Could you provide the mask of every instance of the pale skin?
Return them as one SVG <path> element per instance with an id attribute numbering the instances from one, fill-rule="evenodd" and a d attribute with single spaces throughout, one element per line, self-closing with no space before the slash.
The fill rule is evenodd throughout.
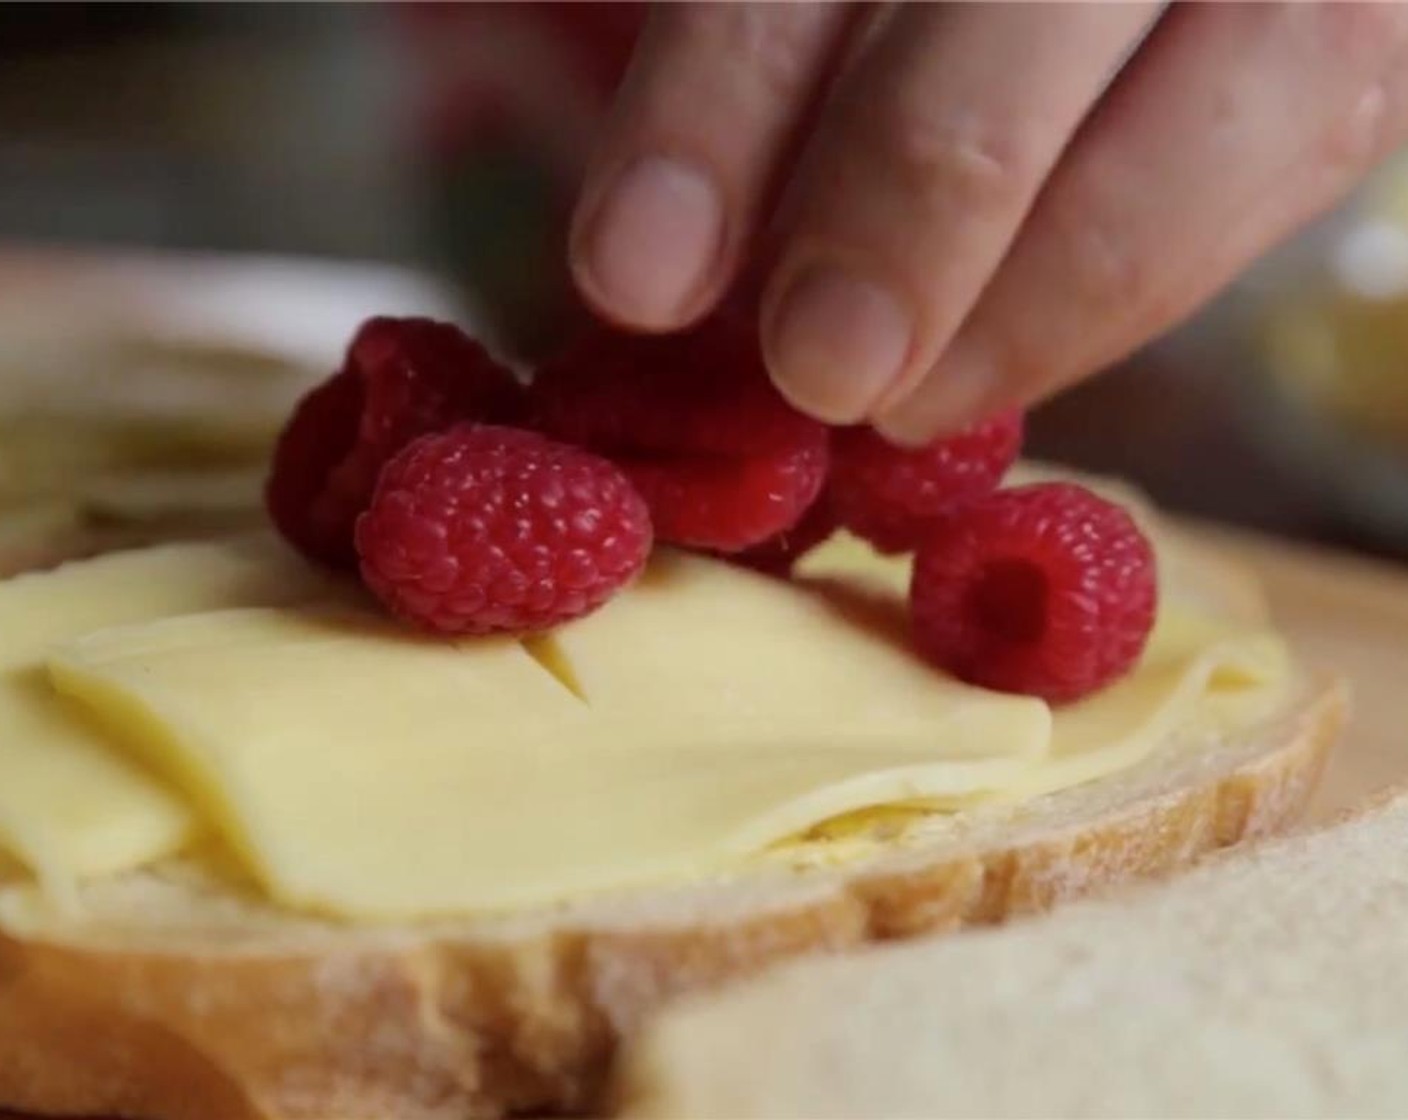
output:
<path id="1" fill-rule="evenodd" d="M 707 314 L 744 272 L 760 286 L 762 342 L 775 383 L 799 408 L 831 423 L 870 422 L 897 443 L 919 443 L 1001 408 L 1032 403 L 1118 359 L 1189 314 L 1267 249 L 1338 200 L 1408 137 L 1408 4 L 1128 4 L 676 4 L 654 11 L 581 192 L 570 254 L 578 287 L 598 313 L 646 332 L 675 330 Z"/>

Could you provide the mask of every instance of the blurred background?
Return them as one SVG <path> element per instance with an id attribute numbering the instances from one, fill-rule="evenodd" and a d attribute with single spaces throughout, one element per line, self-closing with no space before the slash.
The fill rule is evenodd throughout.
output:
<path id="1" fill-rule="evenodd" d="M 566 285 L 561 241 L 575 175 L 631 45 L 643 9 L 633 5 L 146 5 L 0 5 L 0 360 L 39 369 L 36 323 L 49 323 L 48 347 L 109 319 L 126 323 L 121 361 L 206 374 L 238 348 L 243 364 L 325 362 L 355 317 L 375 310 L 442 309 L 465 315 L 523 355 L 541 351 L 577 312 Z M 1381 554 L 1408 556 L 1408 167 L 1389 168 L 1341 211 L 1257 268 L 1203 316 L 1111 373 L 1041 410 L 1033 422 L 1033 452 L 1080 466 L 1129 475 L 1174 509 Z M 133 344 L 131 322 L 164 339 L 160 360 Z M 126 400 L 137 382 L 112 375 L 107 400 Z M 205 324 L 202 348 L 191 348 L 190 322 Z"/>

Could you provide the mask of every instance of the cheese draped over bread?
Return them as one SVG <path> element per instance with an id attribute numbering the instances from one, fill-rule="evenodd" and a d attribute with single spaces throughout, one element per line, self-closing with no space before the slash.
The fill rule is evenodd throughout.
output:
<path id="1" fill-rule="evenodd" d="M 82 879 L 146 866 L 205 841 L 234 858 L 255 886 L 286 907 L 357 920 L 407 919 L 539 905 L 608 889 L 727 873 L 834 820 L 877 806 L 902 805 L 938 812 L 991 801 L 1016 801 L 1104 776 L 1136 763 L 1192 722 L 1229 730 L 1266 714 L 1290 679 L 1282 643 L 1267 630 L 1184 608 L 1167 595 L 1139 669 L 1090 700 L 1054 711 L 1038 699 L 1001 695 L 958 683 L 915 658 L 906 641 L 903 604 L 907 567 L 841 537 L 808 558 L 798 581 L 788 584 L 702 557 L 660 552 L 635 586 L 592 616 L 525 643 L 511 638 L 429 639 L 397 627 L 266 540 L 169 546 L 86 561 L 0 584 L 0 866 L 31 875 L 60 900 Z"/>

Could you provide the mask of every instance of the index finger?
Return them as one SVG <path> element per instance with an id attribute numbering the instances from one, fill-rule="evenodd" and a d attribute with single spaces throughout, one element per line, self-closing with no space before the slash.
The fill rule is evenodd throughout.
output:
<path id="1" fill-rule="evenodd" d="M 811 101 L 848 36 L 858 10 L 851 4 L 687 4 L 658 7 L 648 24 L 582 192 L 573 225 L 570 253 L 575 280 L 585 297 L 605 317 L 639 329 L 666 330 L 681 327 L 707 312 L 729 283 L 766 208 L 769 189 Z"/>

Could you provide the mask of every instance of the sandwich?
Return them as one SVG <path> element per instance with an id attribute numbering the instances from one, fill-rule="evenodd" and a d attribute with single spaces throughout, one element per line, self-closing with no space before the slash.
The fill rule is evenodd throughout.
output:
<path id="1" fill-rule="evenodd" d="M 1308 800 L 1343 716 L 1343 688 L 1300 663 L 1271 626 L 1253 580 L 1182 536 L 1136 496 L 1015 469 L 1011 419 L 912 453 L 881 448 L 865 433 L 820 432 L 769 394 L 736 327 L 715 325 L 667 343 L 594 337 L 523 390 L 467 339 L 442 324 L 377 320 L 357 334 L 343 369 L 306 397 L 278 441 L 266 500 L 275 530 L 106 552 L 0 582 L 0 1106 L 24 1114 L 191 1120 L 391 1117 L 419 1120 L 602 1109 L 616 1051 L 668 1003 L 785 961 L 1007 920 L 1128 879 L 1169 874 L 1208 852 L 1282 830 Z M 952 627 L 956 564 L 977 555 L 987 589 L 965 628 Z M 642 363 L 695 375 L 642 381 Z"/>

